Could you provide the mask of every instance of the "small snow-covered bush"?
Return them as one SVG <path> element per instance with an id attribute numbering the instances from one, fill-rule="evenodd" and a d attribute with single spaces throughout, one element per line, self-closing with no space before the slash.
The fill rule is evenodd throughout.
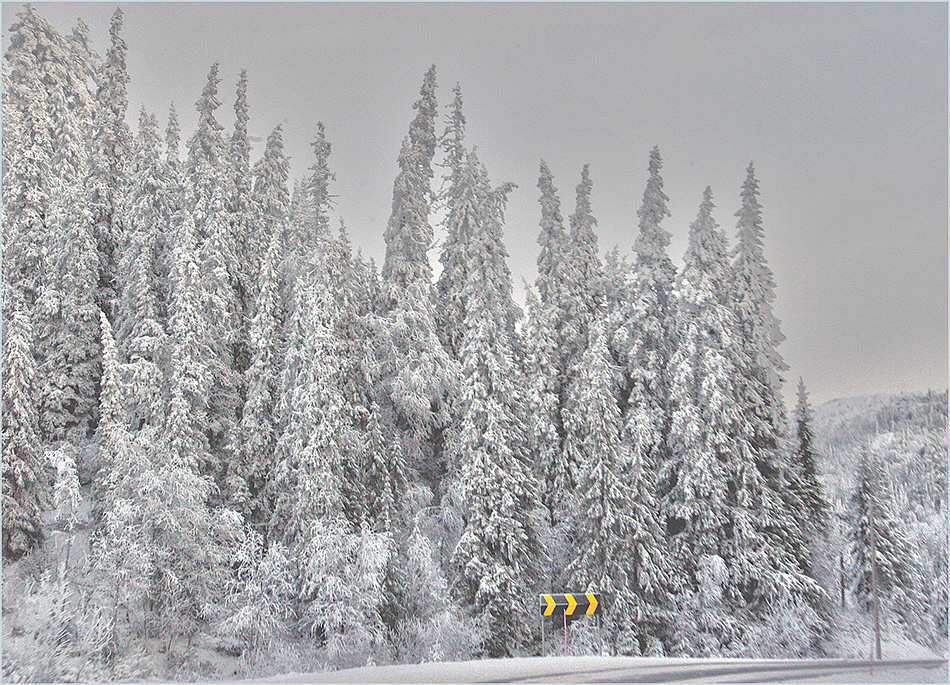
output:
<path id="1" fill-rule="evenodd" d="M 385 601 L 384 583 L 387 564 L 393 546 L 390 536 L 365 529 L 359 533 L 347 531 L 342 521 L 314 519 L 309 530 L 309 540 L 302 556 L 304 563 L 301 596 L 306 604 L 301 624 L 313 638 L 323 642 L 327 664 L 337 668 L 357 667 L 389 659 L 385 627 L 379 612 Z"/>
<path id="2" fill-rule="evenodd" d="M 804 658 L 813 655 L 813 647 L 816 638 L 815 627 L 821 625 L 821 620 L 815 611 L 805 603 L 791 600 L 783 600 L 773 605 L 763 621 L 749 624 L 729 656 L 784 659 Z"/>
<path id="3" fill-rule="evenodd" d="M 229 614 L 218 626 L 221 633 L 240 642 L 246 660 L 258 654 L 271 651 L 280 637 L 286 634 L 288 625 L 293 615 L 293 601 L 294 589 L 293 568 L 286 547 L 277 541 L 264 550 L 262 534 L 250 530 L 236 556 L 239 565 L 235 580 L 229 592 L 227 602 Z"/>

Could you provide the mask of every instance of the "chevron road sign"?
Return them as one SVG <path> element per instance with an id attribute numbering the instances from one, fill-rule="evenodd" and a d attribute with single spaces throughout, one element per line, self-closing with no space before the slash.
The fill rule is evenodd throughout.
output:
<path id="1" fill-rule="evenodd" d="M 540 609 L 543 616 L 562 615 L 566 616 L 599 615 L 602 611 L 602 598 L 600 594 L 589 593 L 585 594 L 540 594 Z"/>

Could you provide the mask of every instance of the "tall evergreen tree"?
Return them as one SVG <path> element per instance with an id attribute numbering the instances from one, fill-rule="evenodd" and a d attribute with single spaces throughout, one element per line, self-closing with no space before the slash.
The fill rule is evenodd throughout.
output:
<path id="1" fill-rule="evenodd" d="M 727 258 L 725 237 L 712 217 L 711 191 L 707 188 L 696 220 L 691 225 L 685 267 L 677 283 L 677 338 L 679 345 L 671 359 L 671 398 L 674 404 L 670 437 L 670 456 L 661 469 L 663 506 L 685 589 L 709 596 L 710 581 L 718 588 L 714 594 L 734 623 L 707 626 L 723 649 L 737 639 L 741 626 L 765 618 L 768 607 L 780 601 L 805 602 L 814 608 L 820 604 L 822 590 L 802 569 L 803 552 L 785 534 L 791 527 L 782 502 L 760 473 L 738 390 L 742 371 L 736 339 L 739 330 L 730 297 L 730 266 Z M 701 604 L 693 618 L 701 625 L 706 621 Z M 820 632 L 822 623 L 817 617 L 808 629 Z"/>
<path id="2" fill-rule="evenodd" d="M 185 170 L 187 178 L 193 190 L 193 203 L 191 208 L 200 246 L 207 238 L 209 233 L 208 223 L 213 220 L 225 220 L 217 215 L 222 208 L 213 206 L 214 202 L 223 203 L 224 184 L 226 177 L 226 159 L 227 151 L 222 133 L 223 127 L 215 117 L 215 111 L 220 105 L 217 88 L 220 78 L 218 74 L 218 64 L 214 63 L 210 69 L 206 84 L 196 105 L 199 116 L 196 132 L 187 141 L 188 153 Z"/>
<path id="3" fill-rule="evenodd" d="M 572 435 L 572 417 L 586 411 L 585 405 L 577 404 L 577 397 L 572 388 L 584 372 L 582 359 L 588 347 L 590 332 L 594 325 L 602 320 L 604 313 L 602 290 L 603 267 L 597 251 L 597 238 L 593 230 L 596 223 L 591 211 L 590 194 L 592 188 L 587 165 L 585 165 L 577 189 L 576 211 L 570 217 L 571 230 L 565 245 L 564 263 L 563 321 L 558 347 L 562 362 L 563 385 L 561 409 L 564 436 L 561 460 L 569 477 L 560 487 L 573 487 L 581 476 L 581 465 L 585 459 L 580 447 L 585 439 L 580 435 Z"/>
<path id="4" fill-rule="evenodd" d="M 478 230 L 474 233 L 468 255 L 468 278 L 465 289 L 466 311 L 461 355 L 463 383 L 460 401 L 460 425 L 455 457 L 465 494 L 466 524 L 453 556 L 463 601 L 487 623 L 489 636 L 484 647 L 490 656 L 507 655 L 530 640 L 532 629 L 527 601 L 539 576 L 541 547 L 532 517 L 538 505 L 538 487 L 529 465 L 530 461 L 517 410 L 522 394 L 514 357 L 514 332 L 504 312 L 511 309 L 511 282 L 502 235 L 504 201 L 509 185 L 492 192 L 484 170 L 470 152 L 468 164 L 479 171 L 480 206 Z"/>
<path id="5" fill-rule="evenodd" d="M 113 15 L 110 26 L 110 38 L 111 44 L 97 76 L 96 107 L 94 111 L 89 174 L 86 184 L 100 259 L 100 268 L 97 304 L 114 320 L 115 301 L 118 296 L 118 264 L 120 251 L 125 240 L 121 207 L 129 176 L 129 167 L 132 157 L 132 136 L 125 119 L 128 107 L 127 88 L 129 77 L 126 65 L 127 45 L 119 34 L 122 26 L 123 12 L 117 8 Z"/>
<path id="6" fill-rule="evenodd" d="M 799 519 L 800 528 L 821 534 L 827 529 L 829 516 L 828 504 L 824 498 L 818 477 L 817 458 L 813 442 L 812 425 L 813 417 L 803 379 L 799 378 L 795 419 L 795 428 L 796 444 L 791 460 L 795 470 L 798 498 L 804 505 L 805 516 Z"/>
<path id="7" fill-rule="evenodd" d="M 256 300 L 257 308 L 250 330 L 251 366 L 246 375 L 247 391 L 239 432 L 240 458 L 240 475 L 245 480 L 250 500 L 247 504 L 251 520 L 258 523 L 265 523 L 269 508 L 265 496 L 264 488 L 271 477 L 275 448 L 278 437 L 276 410 L 280 389 L 280 373 L 284 352 L 283 338 L 284 322 L 282 317 L 280 265 L 282 257 L 281 230 L 274 230 L 271 235 L 271 242 L 262 267 Z"/>
<path id="8" fill-rule="evenodd" d="M 569 218 L 570 228 L 566 258 L 568 275 L 566 317 L 566 341 L 572 377 L 577 370 L 573 369 L 587 348 L 589 332 L 595 322 L 604 315 L 603 283 L 604 271 L 598 252 L 598 243 L 594 228 L 597 223 L 592 213 L 590 199 L 592 184 L 589 175 L 589 167 L 585 164 L 582 170 L 581 180 L 576 189 L 576 210 Z"/>
<path id="9" fill-rule="evenodd" d="M 384 235 L 387 247 L 382 276 L 389 308 L 395 307 L 408 286 L 416 280 L 431 281 L 432 273 L 427 254 L 433 239 L 433 232 L 429 219 L 432 192 L 430 184 L 433 176 L 432 161 L 437 145 L 435 126 L 438 109 L 435 93 L 436 85 L 435 65 L 426 72 L 419 100 L 412 106 L 418 113 L 410 125 L 409 136 L 404 140 L 398 161 L 400 170 L 394 183 L 392 212 Z"/>
<path id="10" fill-rule="evenodd" d="M 611 314 L 608 330 L 612 352 L 625 371 L 619 399 L 624 419 L 624 440 L 643 462 L 658 468 L 666 457 L 666 443 L 671 413 L 669 378 L 670 357 L 673 351 L 673 317 L 674 305 L 673 286 L 675 271 L 667 252 L 671 234 L 660 226 L 663 218 L 670 215 L 660 173 L 662 161 L 658 148 L 654 147 L 650 155 L 647 182 L 641 205 L 637 212 L 639 219 L 639 232 L 634 245 L 635 261 L 622 284 L 618 306 Z"/>
<path id="11" fill-rule="evenodd" d="M 539 180 L 541 212 L 539 243 L 541 247 L 537 262 L 538 274 L 536 284 L 539 300 L 529 313 L 532 317 L 529 327 L 536 333 L 528 343 L 532 348 L 528 355 L 534 359 L 534 376 L 531 380 L 536 414 L 534 418 L 538 468 L 544 480 L 542 499 L 549 512 L 551 523 L 556 524 L 563 520 L 565 503 L 575 486 L 577 464 L 572 463 L 564 449 L 566 404 L 569 385 L 569 359 L 565 328 L 568 317 L 568 289 L 570 280 L 568 263 L 569 237 L 564 228 L 559 201 L 551 172 L 542 159 Z"/>
<path id="12" fill-rule="evenodd" d="M 41 512 L 46 489 L 45 476 L 40 461 L 40 446 L 35 395 L 35 362 L 32 352 L 32 327 L 29 314 L 22 301 L 23 296 L 11 285 L 5 283 L 3 303 L 3 395 L 2 502 L 2 552 L 5 559 L 17 559 L 43 540 Z"/>
<path id="13" fill-rule="evenodd" d="M 61 231 L 70 208 L 66 195 L 77 196 L 86 176 L 88 157 L 86 148 L 92 113 L 92 102 L 84 59 L 76 51 L 76 44 L 67 40 L 47 21 L 38 15 L 32 5 L 27 5 L 11 27 L 10 45 L 4 55 L 7 65 L 3 73 L 3 146 L 4 158 L 3 191 L 4 209 L 3 236 L 5 277 L 24 293 L 26 307 L 32 307 L 40 297 L 43 286 L 55 286 L 56 274 L 54 264 L 64 238 Z"/>
<path id="14" fill-rule="evenodd" d="M 581 456 L 581 475 L 578 489 L 580 504 L 574 532 L 578 547 L 567 573 L 572 587 L 600 593 L 610 598 L 606 611 L 608 631 L 614 650 L 636 654 L 656 650 L 656 646 L 666 635 L 670 621 L 668 588 L 670 571 L 662 529 L 658 521 L 653 468 L 632 452 L 621 438 L 622 422 L 616 396 L 621 376 L 620 369 L 614 366 L 608 349 L 603 323 L 597 322 L 591 332 L 591 342 L 582 359 L 576 381 L 572 387 L 572 405 L 584 408 L 568 416 L 569 440 L 577 441 L 576 450 Z"/>
<path id="15" fill-rule="evenodd" d="M 850 532 L 852 589 L 866 611 L 871 612 L 874 599 L 872 592 L 872 565 L 876 565 L 877 584 L 882 614 L 885 619 L 894 617 L 911 636 L 926 639 L 930 638 L 927 612 L 921 591 L 924 581 L 918 550 L 904 531 L 904 527 L 894 514 L 890 491 L 887 485 L 889 479 L 880 457 L 866 447 L 861 452 L 858 464 L 857 485 L 851 499 L 854 516 Z"/>
<path id="16" fill-rule="evenodd" d="M 331 144 L 326 140 L 325 128 L 323 122 L 318 122 L 316 139 L 311 143 L 314 151 L 315 160 L 309 169 L 313 172 L 308 183 L 308 192 L 312 206 L 313 216 L 313 225 L 309 228 L 313 239 L 329 239 L 331 235 L 329 211 L 333 203 L 333 196 L 330 192 L 329 187 L 330 182 L 336 178 L 329 168 L 329 157 L 331 153 Z"/>
<path id="17" fill-rule="evenodd" d="M 439 197 L 446 210 L 444 225 L 447 235 L 440 258 L 442 269 L 437 285 L 439 306 L 436 312 L 440 338 L 452 357 L 457 360 L 461 343 L 462 329 L 465 307 L 463 292 L 467 276 L 466 267 L 468 246 L 476 223 L 477 203 L 474 185 L 470 176 L 466 175 L 466 151 L 463 143 L 465 122 L 460 87 L 458 83 L 453 90 L 454 98 L 441 142 L 445 155 L 444 165 L 447 171 L 443 179 L 446 184 Z"/>
<path id="18" fill-rule="evenodd" d="M 139 121 L 139 132 L 134 143 L 135 152 L 129 189 L 124 205 L 122 222 L 126 229 L 126 240 L 119 258 L 119 278 L 120 294 L 115 313 L 117 337 L 123 358 L 129 361 L 135 378 L 131 386 L 138 390 L 128 408 L 137 421 L 157 425 L 168 400 L 165 381 L 170 368 L 169 343 L 163 320 L 167 312 L 166 231 L 172 217 L 169 182 L 160 154 L 157 120 L 142 109 Z"/>
<path id="19" fill-rule="evenodd" d="M 741 192 L 742 206 L 737 212 L 737 244 L 733 251 L 734 263 L 734 286 L 738 321 L 741 331 L 739 342 L 748 365 L 745 392 L 756 419 L 756 443 L 774 451 L 781 447 L 785 430 L 785 409 L 781 394 L 784 373 L 788 368 L 776 347 L 786 338 L 780 331 L 780 323 L 774 315 L 775 283 L 764 256 L 761 206 L 758 201 L 759 191 L 751 162 Z"/>
<path id="20" fill-rule="evenodd" d="M 208 364 L 214 354 L 206 336 L 207 330 L 202 307 L 202 280 L 195 227 L 190 213 L 182 206 L 175 216 L 175 247 L 173 281 L 175 285 L 170 310 L 170 333 L 174 344 L 170 383 L 171 401 L 164 421 L 170 432 L 169 445 L 189 462 L 189 468 L 208 470 L 213 463 L 209 448 L 210 417 L 209 412 L 211 391 L 213 380 Z"/>
<path id="21" fill-rule="evenodd" d="M 733 342 L 735 324 L 727 301 L 729 266 L 726 260 L 726 241 L 711 214 L 713 208 L 711 190 L 706 188 L 697 218 L 691 225 L 684 269 L 678 283 L 677 336 L 679 345 L 672 359 L 673 398 L 675 405 L 672 422 L 671 458 L 663 467 L 665 510 L 678 544 L 695 563 L 703 554 L 719 554 L 720 548 L 736 535 L 729 497 L 735 497 L 739 483 L 730 468 L 734 466 L 735 426 L 740 419 L 740 408 L 735 404 L 734 387 L 735 373 L 729 347 Z"/>
<path id="22" fill-rule="evenodd" d="M 248 133 L 247 70 L 241 70 L 234 104 L 235 122 L 228 149 L 229 174 L 227 180 L 228 193 L 227 210 L 230 220 L 231 242 L 234 246 L 236 262 L 231 268 L 232 280 L 238 312 L 238 324 L 233 347 L 234 370 L 243 374 L 251 364 L 249 329 L 254 312 L 254 299 L 257 280 L 267 243 L 258 233 L 258 218 L 255 214 L 251 196 L 253 182 L 250 163 L 250 144 Z"/>
<path id="23" fill-rule="evenodd" d="M 281 539 L 296 555 L 300 554 L 309 541 L 310 527 L 314 520 L 343 520 L 345 509 L 344 486 L 342 479 L 345 450 L 353 444 L 352 426 L 347 422 L 347 413 L 336 370 L 338 348 L 333 329 L 334 306 L 325 288 L 314 282 L 304 289 L 298 288 L 299 301 L 292 316 L 287 353 L 281 375 L 281 394 L 277 406 L 280 434 L 276 446 L 274 472 L 269 486 L 275 507 L 270 523 L 272 539 Z"/>
<path id="24" fill-rule="evenodd" d="M 45 291 L 34 311 L 36 317 L 35 332 L 41 357 L 40 424 L 46 440 L 58 440 L 68 437 L 75 441 L 83 441 L 95 427 L 97 420 L 98 389 L 101 372 L 101 353 L 98 318 L 99 308 L 96 302 L 96 285 L 99 281 L 99 260 L 91 214 L 83 200 L 80 185 L 71 185 L 62 197 L 63 204 L 56 227 L 64 242 L 55 262 L 56 286 Z"/>

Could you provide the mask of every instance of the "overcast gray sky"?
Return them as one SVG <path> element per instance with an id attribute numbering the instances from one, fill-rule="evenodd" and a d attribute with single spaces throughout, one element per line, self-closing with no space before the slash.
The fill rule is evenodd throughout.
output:
<path id="1" fill-rule="evenodd" d="M 317 121 L 326 123 L 339 215 L 345 219 L 355 244 L 381 264 L 398 149 L 408 130 L 423 74 L 432 62 L 437 66 L 440 105 L 449 104 L 454 83 L 461 83 L 470 144 L 476 145 L 494 183 L 517 182 L 507 212 L 506 239 L 519 292 L 521 276 L 534 282 L 539 212 L 536 186 L 539 160 L 544 157 L 555 176 L 565 217 L 572 212 L 581 166 L 589 162 L 600 246 L 631 252 L 650 148 L 659 144 L 672 217 L 664 223 L 673 234 L 671 257 L 681 265 L 688 229 L 707 183 L 713 188 L 716 218 L 733 241 L 740 189 L 749 160 L 755 163 L 764 211 L 765 251 L 778 286 L 776 308 L 787 340 L 780 349 L 790 366 L 785 397 L 793 402 L 796 379 L 803 375 L 814 402 L 855 394 L 946 388 L 948 355 L 947 12 L 946 3 L 790 4 L 576 4 L 38 3 L 38 11 L 65 32 L 82 16 L 90 26 L 97 51 L 106 54 L 109 18 L 117 5 L 125 12 L 123 35 L 128 45 L 130 122 L 143 104 L 163 121 L 174 100 L 186 137 L 196 124 L 195 104 L 212 62 L 221 64 L 219 120 L 231 129 L 235 86 L 241 67 L 249 73 L 250 133 L 260 141 L 280 122 L 295 178 L 306 174 Z M 8 30 L 22 4 L 3 3 L 4 50 L 9 43 Z"/>

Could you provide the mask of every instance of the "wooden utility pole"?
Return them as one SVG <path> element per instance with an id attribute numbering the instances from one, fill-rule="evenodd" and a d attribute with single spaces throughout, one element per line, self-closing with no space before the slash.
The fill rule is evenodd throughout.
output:
<path id="1" fill-rule="evenodd" d="M 872 587 L 874 611 L 875 649 L 876 659 L 881 660 L 880 613 L 877 570 L 876 547 L 876 529 L 874 513 L 874 503 L 872 502 L 870 508 L 871 545 Z"/>

